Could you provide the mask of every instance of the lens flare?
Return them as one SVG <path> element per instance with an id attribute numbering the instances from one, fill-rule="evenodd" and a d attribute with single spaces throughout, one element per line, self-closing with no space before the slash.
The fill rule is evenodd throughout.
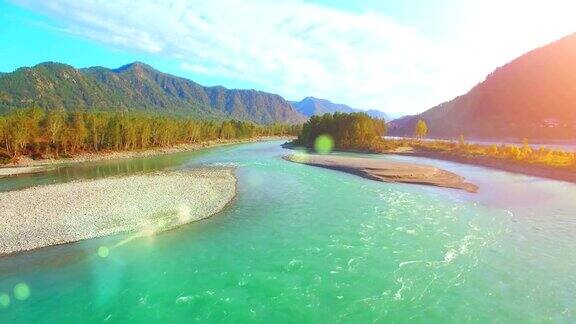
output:
<path id="1" fill-rule="evenodd" d="M 0 296 L 0 308 L 5 308 L 9 306 L 10 304 L 10 297 L 9 295 L 5 293 L 1 293 Z"/>
<path id="2" fill-rule="evenodd" d="M 109 248 L 105 246 L 100 246 L 97 251 L 98 256 L 102 258 L 104 258 L 108 257 L 109 253 Z"/>
<path id="3" fill-rule="evenodd" d="M 22 301 L 27 299 L 30 295 L 30 290 L 29 286 L 25 283 L 21 282 L 21 283 L 16 284 L 14 288 L 14 296 L 17 300 L 21 300 Z"/>
<path id="4" fill-rule="evenodd" d="M 327 154 L 331 152 L 334 146 L 334 142 L 331 136 L 326 134 L 324 134 L 317 137 L 314 144 L 315 151 L 321 154 Z"/>

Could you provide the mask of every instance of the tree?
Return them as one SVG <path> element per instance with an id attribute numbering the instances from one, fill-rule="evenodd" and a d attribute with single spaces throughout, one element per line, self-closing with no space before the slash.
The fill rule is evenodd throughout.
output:
<path id="1" fill-rule="evenodd" d="M 75 152 L 84 146 L 88 133 L 84 117 L 84 113 L 80 111 L 75 111 L 72 115 L 70 128 L 71 132 L 72 146 L 72 150 Z"/>
<path id="2" fill-rule="evenodd" d="M 426 123 L 423 119 L 419 119 L 415 127 L 414 134 L 416 138 L 421 139 L 425 138 L 427 135 L 428 131 L 428 127 Z"/>
<path id="3" fill-rule="evenodd" d="M 496 144 L 494 144 L 490 146 L 487 151 L 487 154 L 491 156 L 497 156 L 499 152 L 498 147 Z"/>
<path id="4" fill-rule="evenodd" d="M 224 121 L 226 122 L 222 123 L 220 133 L 220 138 L 225 139 L 230 139 L 236 137 L 236 131 L 233 124 L 229 121 Z"/>
<path id="5" fill-rule="evenodd" d="M 0 116 L 0 144 L 4 146 L 5 149 L 8 153 L 8 134 L 7 121 L 5 117 Z"/>
<path id="6" fill-rule="evenodd" d="M 62 142 L 61 138 L 66 127 L 66 112 L 62 109 L 50 110 L 47 116 L 44 124 L 45 132 L 48 137 L 47 141 L 49 142 L 48 148 L 52 147 L 55 151 L 55 155 L 58 156 L 60 151 Z"/>
<path id="7" fill-rule="evenodd" d="M 108 122 L 107 114 L 99 113 L 90 113 L 86 115 L 86 121 L 89 132 L 88 136 L 93 150 L 98 152 L 100 145 L 102 145 L 103 140 L 106 130 L 106 126 Z"/>
<path id="8" fill-rule="evenodd" d="M 302 126 L 302 130 L 298 138 L 299 144 L 307 147 L 313 150 L 318 137 L 325 135 L 329 136 L 333 140 L 334 148 L 345 149 L 370 149 L 375 143 L 379 143 L 380 139 L 385 133 L 385 121 L 373 118 L 364 113 L 353 113 L 349 114 L 341 113 L 335 113 L 333 114 L 325 114 L 321 116 L 313 116 Z"/>
<path id="9" fill-rule="evenodd" d="M 27 130 L 28 136 L 28 142 L 35 145 L 42 141 L 41 136 L 41 122 L 44 117 L 44 113 L 41 109 L 37 108 L 31 108 L 25 110 L 25 126 Z"/>
<path id="10" fill-rule="evenodd" d="M 521 151 L 523 155 L 524 156 L 528 156 L 533 153 L 532 147 L 531 147 L 527 138 L 523 138 L 522 142 L 522 146 Z"/>
<path id="11" fill-rule="evenodd" d="M 48 135 L 50 143 L 55 146 L 65 125 L 65 118 L 66 114 L 64 110 L 56 109 L 57 110 L 52 110 L 48 113 L 45 125 L 46 131 Z"/>
<path id="12" fill-rule="evenodd" d="M 26 111 L 19 110 L 10 115 L 7 121 L 8 148 L 8 152 L 10 152 L 14 157 L 19 155 L 28 143 L 29 135 L 27 128 L 26 129 L 27 124 Z"/>
<path id="13" fill-rule="evenodd" d="M 464 135 L 461 134 L 459 137 L 458 141 L 458 145 L 457 145 L 459 149 L 465 151 L 467 149 L 467 145 L 468 146 L 466 141 Z"/>

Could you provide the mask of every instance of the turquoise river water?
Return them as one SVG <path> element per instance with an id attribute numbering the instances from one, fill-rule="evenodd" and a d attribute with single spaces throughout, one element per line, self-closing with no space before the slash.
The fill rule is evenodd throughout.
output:
<path id="1" fill-rule="evenodd" d="M 413 161 L 436 165 L 463 175 L 480 186 L 480 193 L 472 194 L 455 190 L 413 185 L 379 183 L 344 173 L 283 161 L 280 156 L 291 152 L 280 148 L 280 141 L 215 148 L 201 151 L 119 161 L 112 161 L 62 166 L 44 173 L 0 179 L 0 191 L 13 190 L 33 185 L 169 169 L 184 169 L 202 165 L 237 165 L 238 195 L 226 210 L 211 218 L 150 237 L 137 239 L 110 250 L 106 258 L 98 255 L 99 246 L 113 246 L 129 235 L 119 235 L 37 250 L 0 259 L 0 323 L 138 323 L 233 322 L 297 323 L 432 322 L 576 322 L 576 185 L 454 163 L 418 158 L 379 156 L 373 158 Z"/>

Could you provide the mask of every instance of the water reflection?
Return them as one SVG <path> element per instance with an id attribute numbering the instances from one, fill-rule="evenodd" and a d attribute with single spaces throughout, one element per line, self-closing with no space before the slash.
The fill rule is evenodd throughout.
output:
<path id="1" fill-rule="evenodd" d="M 77 180 L 102 178 L 120 175 L 125 175 L 175 169 L 180 169 L 185 162 L 208 153 L 213 149 L 202 150 L 130 159 L 121 159 L 106 161 L 90 162 L 56 165 L 44 172 L 28 174 L 24 174 L 5 178 L 0 181 L 0 191 L 7 191 L 21 189 L 32 186 L 66 182 Z"/>

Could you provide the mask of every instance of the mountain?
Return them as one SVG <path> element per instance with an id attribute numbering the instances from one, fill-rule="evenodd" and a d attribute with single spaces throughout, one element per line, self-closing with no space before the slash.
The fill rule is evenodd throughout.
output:
<path id="1" fill-rule="evenodd" d="M 140 111 L 168 115 L 191 117 L 203 119 L 226 119 L 249 120 L 263 124 L 278 122 L 285 123 L 301 123 L 307 119 L 299 113 L 281 96 L 254 90 L 227 89 L 221 86 L 206 87 L 187 79 L 160 72 L 148 65 L 137 62 L 114 69 L 95 67 L 80 69 L 61 63 L 45 62 L 30 68 L 20 68 L 11 73 L 0 74 L 0 112 L 5 112 L 10 109 L 34 105 L 48 109 L 62 108 L 67 109 L 94 109 L 120 111 Z"/>
<path id="2" fill-rule="evenodd" d="M 386 119 L 386 114 L 378 110 L 373 109 L 369 110 L 363 110 L 352 108 L 346 105 L 342 104 L 337 104 L 325 99 L 321 99 L 312 97 L 307 97 L 300 101 L 292 101 L 290 102 L 297 111 L 306 116 L 309 117 L 316 115 L 322 115 L 326 113 L 331 113 L 340 112 L 344 113 L 363 112 L 375 118 Z"/>
<path id="3" fill-rule="evenodd" d="M 430 136 L 439 137 L 455 137 L 461 134 L 469 138 L 510 139 L 527 138 L 537 140 L 576 139 L 576 34 L 572 34 L 555 42 L 534 50 L 497 69 L 467 93 L 430 109 L 418 115 L 405 117 L 392 121 L 389 126 L 390 135 L 411 135 L 417 120 L 421 118 L 427 122 Z"/>
<path id="4" fill-rule="evenodd" d="M 374 118 L 383 119 L 388 120 L 389 116 L 385 113 L 379 110 L 375 109 L 370 109 L 365 111 L 359 110 L 356 111 L 368 113 L 367 114 L 370 116 Z"/>
<path id="5" fill-rule="evenodd" d="M 316 115 L 322 115 L 327 113 L 342 112 L 346 113 L 350 113 L 355 111 L 354 109 L 346 105 L 342 104 L 335 104 L 329 101 L 324 99 L 320 99 L 312 97 L 307 97 L 302 100 L 298 102 L 293 102 L 293 106 L 295 107 L 297 111 L 306 116 L 309 117 Z"/>

